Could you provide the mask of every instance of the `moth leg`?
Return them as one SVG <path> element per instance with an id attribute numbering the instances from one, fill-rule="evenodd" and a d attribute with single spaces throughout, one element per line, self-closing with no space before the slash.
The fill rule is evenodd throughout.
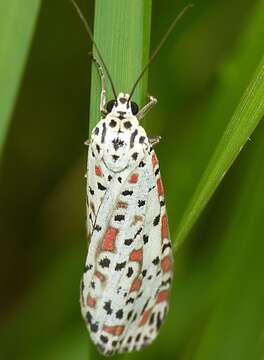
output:
<path id="1" fill-rule="evenodd" d="M 107 113 L 107 111 L 105 107 L 106 103 L 106 88 L 105 77 L 102 65 L 101 64 L 97 58 L 93 53 L 91 53 L 92 59 L 94 62 L 97 68 L 99 75 L 101 79 L 101 86 L 100 105 L 100 111 L 102 115 L 106 115 Z"/>
<path id="2" fill-rule="evenodd" d="M 143 108 L 139 110 L 138 114 L 136 115 L 138 120 L 142 119 L 151 108 L 157 103 L 157 99 L 155 97 L 151 96 L 149 96 L 149 101 Z"/>
<path id="3" fill-rule="evenodd" d="M 159 143 L 161 139 L 161 136 L 154 136 L 152 137 L 148 137 L 149 143 L 153 146 Z"/>

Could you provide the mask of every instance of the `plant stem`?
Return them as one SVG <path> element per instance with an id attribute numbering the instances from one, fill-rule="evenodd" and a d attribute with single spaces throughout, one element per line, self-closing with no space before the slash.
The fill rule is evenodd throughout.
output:
<path id="1" fill-rule="evenodd" d="M 117 93 L 122 92 L 129 93 L 141 70 L 148 60 L 149 56 L 151 16 L 151 0 L 117 0 L 113 1 L 95 0 L 94 36 L 95 40 L 100 50 L 114 82 Z M 101 88 L 99 76 L 94 64 L 93 63 L 92 70 L 91 103 L 90 104 L 90 131 L 100 119 L 99 104 L 100 94 Z M 132 99 L 141 106 L 146 99 L 148 77 L 146 73 L 140 82 Z M 109 85 L 109 81 L 107 81 L 107 100 L 113 99 L 113 95 Z"/>

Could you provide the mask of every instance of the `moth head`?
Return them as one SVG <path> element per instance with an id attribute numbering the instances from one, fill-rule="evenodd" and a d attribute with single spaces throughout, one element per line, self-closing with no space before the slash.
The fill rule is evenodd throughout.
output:
<path id="1" fill-rule="evenodd" d="M 129 94 L 120 93 L 117 98 L 116 100 L 112 100 L 108 101 L 107 106 L 106 104 L 107 113 L 119 118 L 120 120 L 124 119 L 129 118 L 136 115 L 138 112 L 138 106 L 135 102 L 129 101 Z"/>

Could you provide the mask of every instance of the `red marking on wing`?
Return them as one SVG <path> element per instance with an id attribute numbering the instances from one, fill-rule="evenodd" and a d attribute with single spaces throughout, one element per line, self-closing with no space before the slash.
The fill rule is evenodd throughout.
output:
<path id="1" fill-rule="evenodd" d="M 102 246 L 102 250 L 107 251 L 114 251 L 115 247 L 115 242 L 118 231 L 118 229 L 111 227 L 109 227 L 106 232 L 103 239 Z"/>
<path id="2" fill-rule="evenodd" d="M 139 175 L 135 173 L 133 174 L 132 174 L 129 180 L 129 183 L 133 183 L 133 184 L 138 182 L 138 179 Z"/>
<path id="3" fill-rule="evenodd" d="M 158 304 L 164 301 L 167 301 L 169 297 L 169 291 L 165 290 L 160 292 L 159 293 L 156 300 L 156 304 Z"/>
<path id="4" fill-rule="evenodd" d="M 133 250 L 130 254 L 130 255 L 129 259 L 132 261 L 141 262 L 143 258 L 143 248 L 141 248 L 137 250 Z"/>
<path id="5" fill-rule="evenodd" d="M 105 282 L 106 278 L 105 277 L 101 272 L 97 271 L 96 270 L 95 275 L 101 282 Z"/>
<path id="6" fill-rule="evenodd" d="M 124 330 L 124 326 L 119 325 L 115 326 L 110 326 L 104 325 L 103 328 L 104 331 L 108 333 L 113 335 L 118 336 L 122 335 L 122 334 Z"/>
<path id="7" fill-rule="evenodd" d="M 154 169 L 155 167 L 158 163 L 158 161 L 155 153 L 153 153 L 152 158 L 152 165 Z"/>
<path id="8" fill-rule="evenodd" d="M 138 291 L 141 287 L 142 281 L 140 279 L 136 278 L 133 282 L 130 289 L 130 292 L 134 291 Z"/>
<path id="9" fill-rule="evenodd" d="M 87 302 L 86 300 L 87 306 L 94 308 L 96 304 L 96 302 L 94 298 L 92 298 L 89 294 L 87 297 Z"/>
<path id="10" fill-rule="evenodd" d="M 163 272 L 167 272 L 171 270 L 171 257 L 169 256 L 164 257 L 161 261 L 161 267 L 163 271 Z"/>
<path id="11" fill-rule="evenodd" d="M 101 168 L 99 166 L 95 166 L 95 171 L 96 175 L 101 177 L 103 174 Z"/>
<path id="12" fill-rule="evenodd" d="M 128 206 L 128 204 L 124 202 L 120 201 L 119 201 L 116 206 L 117 210 L 119 208 L 125 208 L 125 210 Z"/>
<path id="13" fill-rule="evenodd" d="M 151 308 L 147 310 L 143 313 L 143 314 L 139 323 L 139 327 L 140 326 L 146 325 L 145 324 L 148 320 L 151 314 L 152 310 L 152 308 Z"/>
<path id="14" fill-rule="evenodd" d="M 164 189 L 163 184 L 161 178 L 158 178 L 157 182 L 156 185 L 157 183 L 158 195 L 160 196 L 164 195 Z"/>
<path id="15" fill-rule="evenodd" d="M 163 241 L 165 239 L 168 239 L 168 223 L 166 214 L 165 213 L 162 217 L 161 233 Z"/>

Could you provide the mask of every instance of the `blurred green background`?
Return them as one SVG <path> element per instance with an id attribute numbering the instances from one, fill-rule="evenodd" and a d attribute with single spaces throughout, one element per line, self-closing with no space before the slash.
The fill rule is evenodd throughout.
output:
<path id="1" fill-rule="evenodd" d="M 4 83 L 2 75 L 16 75 L 17 98 L 11 94 L 10 116 L 0 112 L 0 140 L 6 136 L 1 156 L 0 177 L 0 221 L 1 243 L 0 280 L 0 359 L 28 359 L 100 359 L 90 342 L 79 308 L 79 284 L 87 247 L 85 236 L 85 187 L 86 149 L 82 143 L 88 138 L 89 119 L 90 59 L 88 55 L 91 45 L 68 1 L 44 1 L 38 6 L 31 0 L 24 7 L 23 14 L 18 8 L 11 14 L 23 18 L 21 25 L 16 17 L 10 27 L 14 32 L 14 43 L 9 42 L 0 26 L 0 55 L 10 52 L 15 62 L 9 72 L 3 70 L 0 56 L 0 96 L 2 100 L 8 92 L 9 77 Z M 264 359 L 264 260 L 263 222 L 264 210 L 264 126 L 260 123 L 182 246 L 175 254 L 175 276 L 170 312 L 157 340 L 142 352 L 123 356 L 130 359 L 148 359 L 223 360 Z M 185 209 L 222 134 L 264 53 L 264 0 L 196 0 L 194 8 L 177 28 L 149 71 L 149 92 L 158 98 L 159 103 L 143 123 L 148 133 L 162 135 L 162 142 L 156 149 L 159 157 L 166 190 L 170 228 L 173 241 Z M 153 0 L 151 46 L 153 50 L 173 18 L 186 2 L 168 0 L 164 2 Z M 94 5 L 92 1 L 80 0 L 79 4 L 85 9 L 89 22 L 93 23 Z M 3 2 L 0 6 L 0 19 L 7 18 Z M 30 27 L 25 40 L 22 32 L 24 25 Z M 15 53 L 23 40 L 25 45 L 19 54 Z"/>

